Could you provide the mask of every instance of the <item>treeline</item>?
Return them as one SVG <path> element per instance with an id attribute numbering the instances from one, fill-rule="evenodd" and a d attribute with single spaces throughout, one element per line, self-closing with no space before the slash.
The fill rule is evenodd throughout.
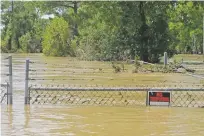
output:
<path id="1" fill-rule="evenodd" d="M 197 53 L 202 52 L 202 45 L 204 2 L 194 2 L 168 1 L 170 2 L 136 1 L 129 2 L 121 1 L 100 2 L 56 1 L 29 1 L 24 2 L 20 1 L 3 1 L 1 4 L 1 24 L 3 27 L 1 31 L 1 50 L 4 52 L 26 52 L 31 53 L 42 52 L 46 55 L 51 56 L 74 56 L 82 58 L 80 59 L 99 60 L 120 60 L 133 59 L 138 56 L 141 60 L 151 62 L 158 62 L 164 51 L 166 51 L 171 55 L 178 53 Z M 54 18 L 43 18 L 43 16 L 49 15 L 54 14 Z"/>

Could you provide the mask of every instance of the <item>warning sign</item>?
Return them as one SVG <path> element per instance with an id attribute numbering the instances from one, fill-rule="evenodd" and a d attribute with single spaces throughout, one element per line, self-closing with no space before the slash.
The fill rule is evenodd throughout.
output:
<path id="1" fill-rule="evenodd" d="M 170 92 L 164 91 L 149 91 L 148 94 L 148 105 L 153 106 L 170 106 L 171 96 Z"/>

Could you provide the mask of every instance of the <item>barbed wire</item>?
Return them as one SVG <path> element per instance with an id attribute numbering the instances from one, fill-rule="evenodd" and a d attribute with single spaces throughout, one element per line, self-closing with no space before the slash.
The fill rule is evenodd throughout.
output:
<path id="1" fill-rule="evenodd" d="M 67 69 L 71 68 L 74 69 L 72 68 L 77 69 L 89 69 L 96 70 L 100 69 L 104 70 L 113 69 L 110 67 L 106 68 L 94 67 L 90 67 L 78 66 L 74 66 L 70 65 L 65 67 L 60 67 L 56 65 L 55 67 L 46 66 L 46 68 L 44 68 L 44 70 L 49 69 L 54 69 L 58 68 L 59 69 L 63 68 Z M 32 66 L 29 68 L 35 68 L 35 69 L 40 67 L 32 67 Z M 36 65 L 39 66 L 41 65 Z"/>
<path id="2" fill-rule="evenodd" d="M 69 78 L 70 79 L 65 78 L 67 79 L 53 79 L 39 78 L 29 78 L 29 80 L 52 80 L 50 81 L 59 80 L 57 81 L 66 80 L 88 80 L 86 79 L 81 79 L 83 78 L 79 79 Z"/>
<path id="3" fill-rule="evenodd" d="M 83 76 L 79 76 L 73 75 L 75 76 L 69 75 L 66 76 L 67 78 L 59 78 L 62 77 L 66 77 L 64 76 L 66 75 L 59 75 L 58 78 L 42 78 L 38 78 L 41 76 L 35 77 L 30 77 L 29 80 L 60 80 L 58 81 L 63 80 L 100 80 L 102 78 L 106 78 L 108 80 L 118 80 L 118 79 L 110 77 L 100 76 L 102 77 L 98 76 L 97 79 L 95 76 L 91 76 L 85 77 L 83 79 Z M 187 81 L 169 81 L 165 80 L 163 81 L 152 82 L 158 84 L 159 83 L 163 84 L 164 83 L 169 83 L 167 84 L 174 83 L 174 84 L 191 83 L 192 85 L 199 84 L 204 85 L 204 83 Z M 147 81 L 149 80 L 145 80 L 144 82 L 151 83 L 152 81 L 153 80 Z M 50 77 L 56 77 L 56 75 L 47 75 L 47 77 L 49 76 Z M 123 80 L 127 80 L 125 79 L 120 79 L 120 81 Z M 69 78 L 71 77 L 77 77 L 75 78 Z M 133 79 L 132 81 L 136 80 L 137 79 Z M 30 75 L 34 75 L 36 74 L 32 74 Z M 46 76 L 46 75 L 42 75 L 45 76 Z"/>
<path id="4" fill-rule="evenodd" d="M 79 63 L 80 62 L 99 62 L 95 60 L 80 60 L 80 61 L 76 59 L 77 60 L 73 59 L 68 59 L 65 61 L 70 62 L 75 62 Z M 35 63 L 46 64 L 50 64 L 48 62 L 44 61 L 45 62 L 37 61 L 28 61 L 31 63 Z M 110 61 L 99 61 L 102 62 L 112 62 Z"/>
<path id="5" fill-rule="evenodd" d="M 101 88 L 99 87 L 105 88 L 103 87 L 114 88 L 133 88 L 131 87 L 136 88 L 165 88 L 169 89 L 167 88 L 171 88 L 184 89 L 182 88 L 191 89 L 191 88 L 198 89 L 204 89 L 204 85 L 198 85 L 200 84 L 192 85 L 168 85 L 170 84 L 166 85 L 146 85 L 142 84 L 134 85 L 112 85 L 96 84 L 88 85 L 84 84 L 86 85 L 76 84 L 54 84 L 50 85 L 38 84 L 33 84 L 29 86 L 32 87 L 43 87 L 47 88 L 51 87 L 56 88 L 60 87 L 62 88 L 79 87 L 79 88 L 83 87 L 81 88 L 92 87 L 97 87 Z"/>
<path id="6" fill-rule="evenodd" d="M 69 67 L 76 67 L 81 68 L 82 65 L 84 68 L 84 64 L 82 64 L 78 61 L 76 61 L 77 63 L 76 64 L 80 66 L 73 66 L 73 63 L 61 64 L 57 64 L 42 62 L 34 62 L 30 61 L 29 63 L 31 63 L 31 67 L 33 63 L 34 65 L 43 64 L 49 66 L 56 66 L 54 67 L 58 66 Z M 103 66 L 107 66 L 107 64 L 97 64 L 98 67 L 98 65 Z M 91 66 L 90 68 L 92 68 Z M 89 62 L 89 61 L 88 60 L 88 62 Z M 93 61 L 92 60 L 92 62 L 93 62 Z M 111 64 L 110 63 L 110 65 L 111 65 Z"/>

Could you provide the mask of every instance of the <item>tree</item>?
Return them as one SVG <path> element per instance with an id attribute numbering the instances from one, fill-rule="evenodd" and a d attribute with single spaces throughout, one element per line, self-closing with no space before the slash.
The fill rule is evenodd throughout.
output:
<path id="1" fill-rule="evenodd" d="M 166 49 L 167 51 L 168 43 L 168 25 L 166 11 L 167 7 L 169 3 L 167 2 L 120 2 L 123 11 L 122 13 L 122 17 L 120 27 L 118 34 L 117 43 L 120 47 L 119 51 L 129 50 L 130 55 L 131 55 L 133 59 L 135 56 L 139 56 L 141 60 L 152 62 L 157 62 L 159 61 L 159 57 Z"/>
<path id="2" fill-rule="evenodd" d="M 169 25 L 170 31 L 174 40 L 171 45 L 171 48 L 175 48 L 177 52 L 182 53 L 192 53 L 193 51 L 197 52 L 201 51 L 202 53 L 202 31 L 204 7 L 203 2 L 177 2 L 170 6 L 168 13 L 169 17 Z"/>
<path id="3" fill-rule="evenodd" d="M 78 11 L 79 19 L 79 37 L 78 35 L 79 45 L 77 51 L 79 55 L 83 58 L 94 60 L 109 60 L 113 58 L 112 50 L 113 44 L 120 20 L 120 14 L 121 10 L 117 2 L 83 2 L 80 4 L 79 13 Z"/>
<path id="4" fill-rule="evenodd" d="M 16 1 L 12 2 L 7 1 L 3 1 L 1 10 L 2 12 L 2 18 L 1 22 L 4 27 L 1 34 L 2 43 L 1 47 L 3 51 L 15 51 L 21 49 L 25 52 L 43 52 L 47 55 L 58 56 L 64 56 L 69 55 L 94 60 L 124 60 L 128 58 L 134 59 L 136 55 L 142 60 L 150 62 L 158 62 L 164 51 L 169 52 L 171 56 L 176 52 L 186 53 L 194 51 L 194 52 L 198 52 L 202 50 L 202 14 L 204 10 L 204 4 L 201 2 L 171 2 L 137 1 L 130 2 L 124 1 L 100 2 L 57 1 L 35 2 L 31 1 L 27 2 Z M 49 14 L 53 14 L 58 18 L 50 19 L 42 19 L 42 15 L 46 15 Z M 43 41 L 43 48 L 42 45 L 42 39 Z"/>
<path id="5" fill-rule="evenodd" d="M 1 38 L 3 42 L 5 47 L 10 51 L 12 50 L 17 51 L 15 50 L 21 49 L 20 38 L 29 33 L 31 34 L 32 43 L 35 43 L 28 46 L 31 46 L 36 45 L 37 42 L 39 49 L 41 45 L 42 44 L 38 44 L 42 41 L 41 40 L 40 38 L 35 39 L 42 34 L 39 34 L 43 31 L 44 27 L 46 21 L 41 19 L 41 14 L 39 10 L 39 8 L 42 4 L 42 2 L 28 2 L 12 1 L 12 3 L 7 1 L 3 1 L 1 11 L 2 9 L 2 18 L 1 22 L 4 27 L 2 31 L 2 33 Z M 34 27 L 38 24 L 38 28 Z M 21 43 L 23 42 L 21 39 Z"/>
<path id="6" fill-rule="evenodd" d="M 80 2 L 76 1 L 46 1 L 44 7 L 45 5 L 44 11 L 47 13 L 53 13 L 55 16 L 62 17 L 68 22 L 72 31 L 73 38 L 77 36 L 78 36 L 78 10 Z"/>
<path id="7" fill-rule="evenodd" d="M 70 49 L 69 43 L 70 33 L 68 24 L 63 18 L 55 17 L 51 22 L 49 25 L 47 25 L 45 32 L 43 36 L 43 40 L 42 44 L 43 48 L 43 53 L 48 56 L 64 56 L 69 55 L 71 50 Z"/>

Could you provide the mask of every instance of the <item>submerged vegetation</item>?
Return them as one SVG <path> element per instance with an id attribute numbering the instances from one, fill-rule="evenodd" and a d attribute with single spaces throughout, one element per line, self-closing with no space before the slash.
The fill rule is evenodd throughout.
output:
<path id="1" fill-rule="evenodd" d="M 195 71 L 195 70 L 188 68 L 184 67 L 181 61 L 179 62 L 178 63 L 175 59 L 174 61 L 169 63 L 169 64 L 165 66 L 162 64 L 157 64 L 147 63 L 143 61 L 138 61 L 137 59 L 134 61 L 132 73 L 151 73 L 155 72 L 166 73 L 184 73 L 189 72 L 194 73 Z M 123 73 L 124 71 L 124 66 L 123 62 L 118 63 L 120 62 L 115 63 L 117 62 L 112 62 L 112 67 L 115 73 L 122 72 L 122 67 L 123 69 Z M 121 63 L 121 68 L 120 66 Z"/>
<path id="2" fill-rule="evenodd" d="M 12 52 L 43 53 L 48 56 L 75 56 L 82 59 L 91 60 L 108 60 L 113 61 L 133 59 L 138 55 L 138 59 L 146 62 L 157 63 L 165 50 L 167 51 L 169 56 L 178 53 L 202 53 L 202 21 L 204 9 L 204 3 L 196 1 L 164 1 L 160 2 L 148 1 L 133 1 L 129 2 L 123 1 L 96 2 L 74 1 L 1 1 L 1 23 L 3 27 L 1 33 L 1 52 Z M 150 71 L 156 71 L 159 66 L 149 66 Z M 116 72 L 121 71 L 122 66 L 113 66 Z M 134 72 L 138 72 L 142 70 L 140 66 L 135 66 Z"/>

